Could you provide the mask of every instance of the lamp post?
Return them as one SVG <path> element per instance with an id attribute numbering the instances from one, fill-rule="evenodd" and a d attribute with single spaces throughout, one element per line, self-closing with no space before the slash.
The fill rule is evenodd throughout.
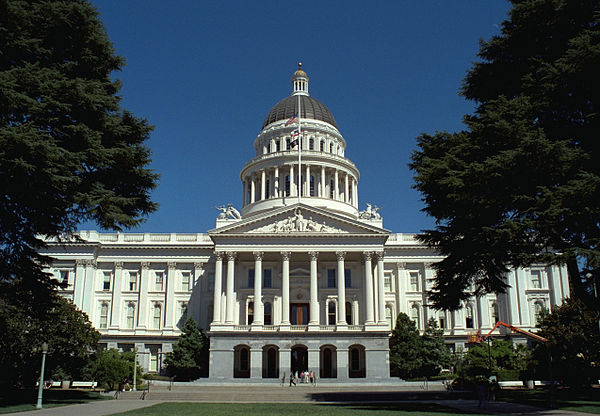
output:
<path id="1" fill-rule="evenodd" d="M 45 341 L 41 346 L 42 352 L 42 359 L 39 384 L 37 401 L 36 408 L 38 409 L 42 409 L 42 400 L 44 381 L 44 376 L 45 362 L 48 349 L 48 345 Z"/>
<path id="2" fill-rule="evenodd" d="M 137 391 L 137 356 L 138 352 L 136 347 L 134 350 L 134 357 L 133 376 L 133 391 Z"/>

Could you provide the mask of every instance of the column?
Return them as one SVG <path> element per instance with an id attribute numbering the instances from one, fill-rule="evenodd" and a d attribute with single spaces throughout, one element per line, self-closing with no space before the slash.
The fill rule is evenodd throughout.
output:
<path id="1" fill-rule="evenodd" d="M 250 186 L 251 184 L 250 195 L 250 203 L 254 203 L 255 202 L 256 192 L 256 185 L 254 176 L 252 176 Z"/>
<path id="2" fill-rule="evenodd" d="M 562 302 L 561 290 L 560 285 L 560 277 L 558 269 L 558 266 L 547 266 L 548 285 L 551 290 L 551 303 L 548 308 L 549 310 L 551 306 L 560 305 Z"/>
<path id="3" fill-rule="evenodd" d="M 289 383 L 289 375 L 291 371 L 291 348 L 279 348 L 279 369 L 280 373 L 279 376 L 280 378 L 285 376 L 285 382 Z"/>
<path id="4" fill-rule="evenodd" d="M 96 273 L 97 266 L 97 262 L 92 259 L 85 259 L 85 280 L 82 301 L 83 305 L 82 310 L 84 312 L 89 316 L 93 316 L 92 312 L 93 308 L 93 303 L 94 294 L 96 289 L 94 285 L 94 277 Z"/>
<path id="5" fill-rule="evenodd" d="M 335 169 L 334 172 L 334 198 L 336 201 L 339 200 L 339 174 L 337 169 Z"/>
<path id="6" fill-rule="evenodd" d="M 325 197 L 325 178 L 326 180 L 325 167 L 321 165 L 320 185 L 321 184 L 320 190 L 319 197 Z"/>
<path id="7" fill-rule="evenodd" d="M 317 377 L 320 375 L 320 348 L 311 346 L 309 345 L 307 349 L 308 357 L 308 368 L 314 372 Z"/>
<path id="8" fill-rule="evenodd" d="M 165 329 L 173 329 L 174 318 L 176 306 L 174 296 L 175 286 L 176 266 L 176 262 L 167 262 L 167 282 L 165 304 L 164 310 L 165 316 Z"/>
<path id="9" fill-rule="evenodd" d="M 82 309 L 83 298 L 84 294 L 85 276 L 85 260 L 81 259 L 76 259 L 76 268 L 74 282 L 74 304 L 80 309 Z"/>
<path id="10" fill-rule="evenodd" d="M 342 251 L 336 252 L 337 262 L 337 275 L 338 297 L 338 310 L 337 325 L 347 325 L 346 319 L 345 296 L 345 265 L 344 261 L 346 253 Z"/>
<path id="11" fill-rule="evenodd" d="M 306 173 L 305 178 L 306 176 L 305 183 L 305 194 L 306 196 L 310 196 L 310 165 L 307 164 L 306 167 Z"/>
<path id="12" fill-rule="evenodd" d="M 263 364 L 262 362 L 263 350 L 257 345 L 255 346 L 251 346 L 250 351 L 250 379 L 262 379 L 262 368 Z"/>
<path id="13" fill-rule="evenodd" d="M 255 272 L 254 287 L 254 317 L 252 325 L 257 326 L 262 326 L 264 321 L 263 305 L 262 300 L 262 264 L 263 252 L 257 251 L 253 253 L 255 260 L 255 267 L 254 274 Z"/>
<path id="14" fill-rule="evenodd" d="M 520 324 L 524 326 L 532 326 L 530 318 L 531 314 L 525 291 L 527 287 L 528 281 L 528 272 L 521 268 L 517 268 L 514 272 L 516 276 L 516 286 L 518 297 L 518 301 L 520 312 Z"/>
<path id="15" fill-rule="evenodd" d="M 308 253 L 310 260 L 310 320 L 309 324 L 315 325 L 319 325 L 320 321 L 319 316 L 318 289 L 317 270 L 317 264 L 318 252 L 312 251 Z"/>
<path id="16" fill-rule="evenodd" d="M 429 309 L 426 305 L 429 303 L 427 297 L 427 293 L 430 289 L 432 287 L 434 276 L 432 267 L 433 263 L 431 262 L 424 262 L 424 274 L 423 291 L 422 289 L 423 295 L 423 321 L 425 325 L 429 319 L 431 314 Z"/>
<path id="17" fill-rule="evenodd" d="M 344 202 L 349 203 L 350 203 L 349 194 L 349 185 L 348 176 L 347 172 L 344 176 Z"/>
<path id="18" fill-rule="evenodd" d="M 190 287 L 191 291 L 190 301 L 188 305 L 188 313 L 194 318 L 196 322 L 200 324 L 202 322 L 203 316 L 206 312 L 206 310 L 200 310 L 201 303 L 200 299 L 202 276 L 204 273 L 204 264 L 200 262 L 194 262 L 193 282 Z M 210 325 L 210 321 L 205 324 Z"/>
<path id="19" fill-rule="evenodd" d="M 378 302 L 378 322 L 381 324 L 387 324 L 385 314 L 385 296 L 384 273 L 384 261 L 383 263 L 384 256 L 384 252 L 376 252 L 377 262 L 377 280 Z"/>
<path id="20" fill-rule="evenodd" d="M 291 253 L 289 251 L 281 252 L 282 260 L 282 314 L 281 321 L 282 325 L 290 325 L 289 294 L 289 262 Z M 289 356 L 288 359 L 289 362 Z"/>
<path id="21" fill-rule="evenodd" d="M 355 189 L 354 194 L 355 202 L 355 206 L 358 210 L 359 201 L 358 196 L 358 185 L 356 179 L 355 181 Z"/>
<path id="22" fill-rule="evenodd" d="M 266 173 L 265 169 L 262 169 L 261 172 L 261 200 L 265 200 L 266 198 Z"/>
<path id="23" fill-rule="evenodd" d="M 296 196 L 294 172 L 294 164 L 290 165 L 289 175 L 290 179 L 290 197 L 292 197 Z"/>
<path id="24" fill-rule="evenodd" d="M 138 309 L 137 318 L 138 326 L 141 330 L 145 330 L 147 326 L 147 312 L 148 300 L 149 280 L 149 276 L 150 262 L 141 262 L 141 272 L 139 286 L 139 292 Z"/>
<path id="25" fill-rule="evenodd" d="M 275 167 L 274 174 L 274 197 L 277 198 L 279 197 L 279 187 L 280 189 L 279 180 L 279 167 Z"/>
<path id="26" fill-rule="evenodd" d="M 515 273 L 513 269 L 507 273 L 507 282 L 509 286 L 507 289 L 506 294 L 507 307 L 508 317 L 505 318 L 507 323 L 514 325 L 520 325 L 520 318 L 518 306 L 518 300 L 516 284 Z"/>
<path id="27" fill-rule="evenodd" d="M 374 323 L 373 293 L 373 288 L 372 267 L 371 260 L 372 252 L 363 252 L 363 255 L 365 267 L 365 289 L 366 311 L 366 319 L 365 323 L 370 324 Z"/>
<path id="28" fill-rule="evenodd" d="M 215 252 L 215 270 L 214 283 L 213 312 L 213 324 L 221 323 L 221 307 L 222 285 L 222 268 L 223 252 Z"/>
<path id="29" fill-rule="evenodd" d="M 407 276 L 406 267 L 406 263 L 398 262 L 396 265 L 396 291 L 397 313 L 402 312 L 408 314 L 405 301 L 403 297 L 407 290 L 406 284 L 408 280 Z M 394 320 L 398 317 L 396 316 Z"/>
<path id="30" fill-rule="evenodd" d="M 227 252 L 227 258 L 228 262 L 227 269 L 227 276 L 226 299 L 226 323 L 230 324 L 234 324 L 234 309 L 235 305 L 234 288 L 234 276 L 235 258 L 237 253 L 233 252 Z"/>
<path id="31" fill-rule="evenodd" d="M 349 356 L 348 347 L 346 343 L 345 344 L 339 345 L 336 352 L 337 358 L 337 381 L 346 380 L 349 378 L 348 366 L 349 360 Z"/>
<path id="32" fill-rule="evenodd" d="M 112 292 L 112 308 L 109 326 L 113 329 L 118 329 L 120 325 L 121 297 L 121 289 L 123 282 L 122 276 L 123 274 L 123 262 L 115 262 L 114 266 L 114 270 Z"/>
<path id="33" fill-rule="evenodd" d="M 245 178 L 244 178 L 242 182 L 243 187 L 242 192 L 242 206 L 243 208 L 246 204 L 247 186 L 247 182 Z"/>

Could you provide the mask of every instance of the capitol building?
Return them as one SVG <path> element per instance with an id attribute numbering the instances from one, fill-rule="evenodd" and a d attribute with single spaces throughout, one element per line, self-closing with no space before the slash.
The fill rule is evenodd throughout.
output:
<path id="1" fill-rule="evenodd" d="M 215 228 L 204 233 L 103 233 L 80 230 L 78 238 L 67 242 L 50 241 L 43 253 L 52 257 L 51 273 L 66 285 L 60 292 L 82 310 L 101 334 L 102 347 L 139 351 L 138 359 L 145 372 L 161 372 L 164 354 L 172 350 L 189 315 L 210 335 L 210 381 L 280 378 L 291 371 L 313 370 L 319 379 L 379 381 L 389 379 L 389 336 L 399 312 L 409 315 L 421 331 L 432 317 L 444 331 L 447 347 L 456 351 L 465 348 L 468 336 L 480 330 L 486 334 L 499 319 L 527 330 L 534 329 L 538 313 L 560 303 L 570 294 L 565 267 L 537 265 L 513 270 L 505 277 L 510 286 L 506 293 L 471 298 L 458 312 L 436 311 L 429 307 L 427 292 L 432 286 L 434 275 L 432 265 L 443 257 L 417 240 L 414 234 L 394 233 L 384 228 L 383 218 L 375 205 L 359 204 L 359 168 L 345 156 L 347 144 L 327 106 L 309 94 L 309 78 L 301 67 L 292 75 L 292 94 L 271 107 L 254 142 L 254 153 L 240 171 L 242 198 L 239 211 L 232 205 L 222 207 Z"/>

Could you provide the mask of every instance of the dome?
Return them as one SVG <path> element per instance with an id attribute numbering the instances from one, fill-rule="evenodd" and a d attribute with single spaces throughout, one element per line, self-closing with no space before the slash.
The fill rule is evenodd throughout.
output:
<path id="1" fill-rule="evenodd" d="M 311 119 L 325 122 L 337 128 L 337 125 L 331 111 L 322 103 L 318 100 L 308 95 L 300 95 L 301 105 L 302 110 L 300 115 L 301 119 Z M 298 95 L 293 95 L 283 99 L 273 106 L 266 117 L 262 127 L 263 129 L 271 123 L 282 120 L 286 120 L 294 116 L 298 113 Z"/>

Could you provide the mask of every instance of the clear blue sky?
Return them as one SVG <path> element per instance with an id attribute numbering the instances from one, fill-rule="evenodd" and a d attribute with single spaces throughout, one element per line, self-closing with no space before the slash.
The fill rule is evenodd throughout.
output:
<path id="1" fill-rule="evenodd" d="M 293 2 L 271 1 L 130 1 L 98 0 L 91 2 L 97 7 L 117 53 L 125 57 L 127 64 L 122 72 L 113 75 L 123 81 L 122 106 L 156 126 L 148 143 L 153 152 L 152 168 L 162 176 L 152 198 L 161 206 L 137 231 L 142 232 L 204 232 L 213 228 L 218 211 L 213 207 L 230 202 L 240 209 L 242 189 L 239 176 L 242 166 L 254 156 L 253 143 L 271 106 L 291 93 L 290 78 L 299 60 L 310 77 L 310 92 L 331 110 L 347 143 L 346 154 L 360 169 L 359 194 L 361 210 L 367 201 L 382 207 L 385 228 L 398 232 L 415 232 L 433 226 L 433 220 L 421 212 L 420 194 L 410 188 L 414 180 L 407 166 L 417 136 L 422 132 L 461 130 L 463 114 L 473 111 L 473 105 L 457 94 L 466 71 L 476 59 L 479 41 L 499 33 L 499 23 L 505 19 L 510 4 L 504 0 L 424 1 L 309 1 Z M 98 229 L 95 224 L 82 224 L 81 229 Z"/>

